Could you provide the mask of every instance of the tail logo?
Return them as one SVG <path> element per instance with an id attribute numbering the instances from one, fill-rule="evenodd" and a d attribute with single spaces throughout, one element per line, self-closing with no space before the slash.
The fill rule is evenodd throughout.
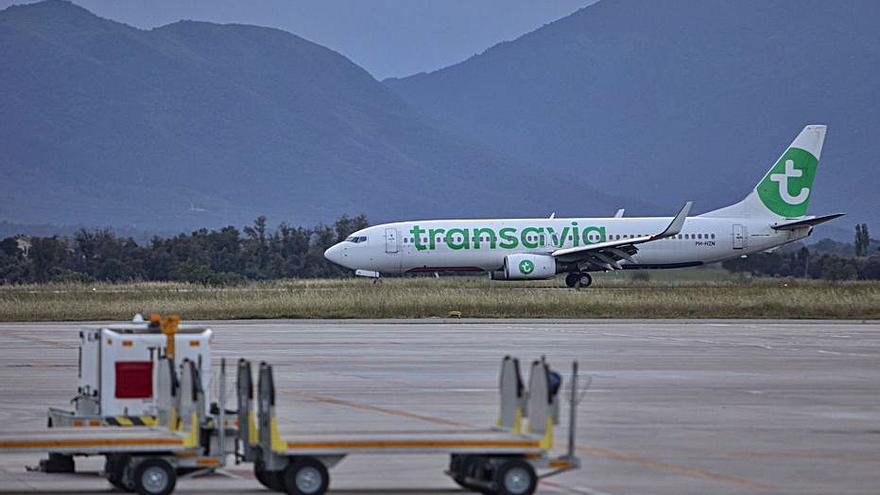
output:
<path id="1" fill-rule="evenodd" d="M 793 147 L 788 149 L 785 153 L 768 173 L 757 187 L 757 191 L 763 205 L 774 213 L 782 217 L 793 218 L 805 215 L 811 194 L 812 185 L 818 163 L 817 159 L 808 151 Z"/>
<path id="2" fill-rule="evenodd" d="M 810 187 L 802 187 L 796 195 L 791 195 L 789 191 L 788 182 L 788 178 L 797 178 L 803 176 L 803 171 L 794 168 L 794 161 L 789 159 L 785 161 L 785 169 L 784 173 L 770 174 L 770 180 L 779 184 L 779 194 L 782 200 L 790 205 L 799 205 L 806 201 L 809 195 Z"/>

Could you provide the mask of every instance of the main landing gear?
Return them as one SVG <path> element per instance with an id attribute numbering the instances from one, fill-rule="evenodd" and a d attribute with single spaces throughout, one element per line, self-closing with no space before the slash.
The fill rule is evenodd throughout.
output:
<path id="1" fill-rule="evenodd" d="M 570 273 L 566 276 L 565 280 L 568 287 L 573 288 L 584 288 L 589 287 L 592 283 L 592 277 L 588 273 L 584 272 L 577 273 Z"/>

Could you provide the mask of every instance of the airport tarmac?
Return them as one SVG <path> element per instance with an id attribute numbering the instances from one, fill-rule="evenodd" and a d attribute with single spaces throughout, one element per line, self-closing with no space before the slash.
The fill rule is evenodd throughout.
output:
<path id="1" fill-rule="evenodd" d="M 543 355 L 566 376 L 572 359 L 580 360 L 582 375 L 592 376 L 592 386 L 579 409 L 577 443 L 583 469 L 542 481 L 538 493 L 597 494 L 876 494 L 880 485 L 880 323 L 776 321 L 571 321 L 527 320 L 505 321 L 273 321 L 210 321 L 216 332 L 214 358 L 266 360 L 274 365 L 282 430 L 325 431 L 475 427 L 491 425 L 496 418 L 498 365 L 506 353 L 526 361 Z M 69 407 L 77 385 L 77 323 L 0 323 L 0 430 L 45 426 L 47 407 Z M 333 493 L 436 493 L 461 492 L 443 473 L 448 460 L 442 456 L 351 456 L 331 471 Z M 83 474 L 54 475 L 26 472 L 24 466 L 37 464 L 39 455 L 0 456 L 0 492 L 109 492 L 109 485 L 95 473 L 103 465 L 95 459 L 77 460 Z M 245 465 L 232 465 L 218 475 L 179 481 L 177 493 L 266 493 Z M 557 441 L 564 444 L 567 432 L 557 430 Z"/>

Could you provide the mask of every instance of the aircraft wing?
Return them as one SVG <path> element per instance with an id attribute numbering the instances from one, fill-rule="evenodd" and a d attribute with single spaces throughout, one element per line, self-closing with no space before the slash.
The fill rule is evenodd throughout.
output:
<path id="1" fill-rule="evenodd" d="M 775 230 L 792 230 L 808 226 L 814 226 L 840 217 L 846 215 L 843 213 L 836 213 L 833 214 L 815 217 L 810 217 L 805 219 L 777 224 L 770 226 Z"/>
<path id="2" fill-rule="evenodd" d="M 687 201 L 668 226 L 661 232 L 651 235 L 596 243 L 583 246 L 559 249 L 551 253 L 552 256 L 571 262 L 581 260 L 588 261 L 608 269 L 620 269 L 619 261 L 623 260 L 634 262 L 631 256 L 638 252 L 637 245 L 678 235 L 691 208 L 693 202 Z"/>

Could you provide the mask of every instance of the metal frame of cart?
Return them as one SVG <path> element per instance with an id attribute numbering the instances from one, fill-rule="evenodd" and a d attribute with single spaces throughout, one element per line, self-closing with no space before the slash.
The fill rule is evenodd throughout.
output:
<path id="1" fill-rule="evenodd" d="M 568 452 L 555 458 L 549 452 L 553 443 L 553 427 L 558 422 L 559 396 L 561 378 L 551 370 L 543 358 L 532 363 L 528 389 L 524 388 L 516 358 L 504 357 L 499 382 L 500 412 L 495 428 L 446 430 L 319 433 L 284 435 L 279 433 L 272 366 L 260 362 L 255 412 L 253 408 L 253 384 L 250 361 L 240 360 L 238 366 L 239 456 L 241 460 L 254 462 L 255 477 L 269 489 L 300 495 L 323 495 L 329 487 L 329 470 L 347 456 L 359 454 L 445 454 L 450 456 L 448 475 L 465 488 L 503 495 L 529 495 L 534 492 L 539 478 L 578 468 L 581 462 L 574 454 L 574 433 L 577 403 L 577 366 L 575 362 L 572 372 Z"/>

